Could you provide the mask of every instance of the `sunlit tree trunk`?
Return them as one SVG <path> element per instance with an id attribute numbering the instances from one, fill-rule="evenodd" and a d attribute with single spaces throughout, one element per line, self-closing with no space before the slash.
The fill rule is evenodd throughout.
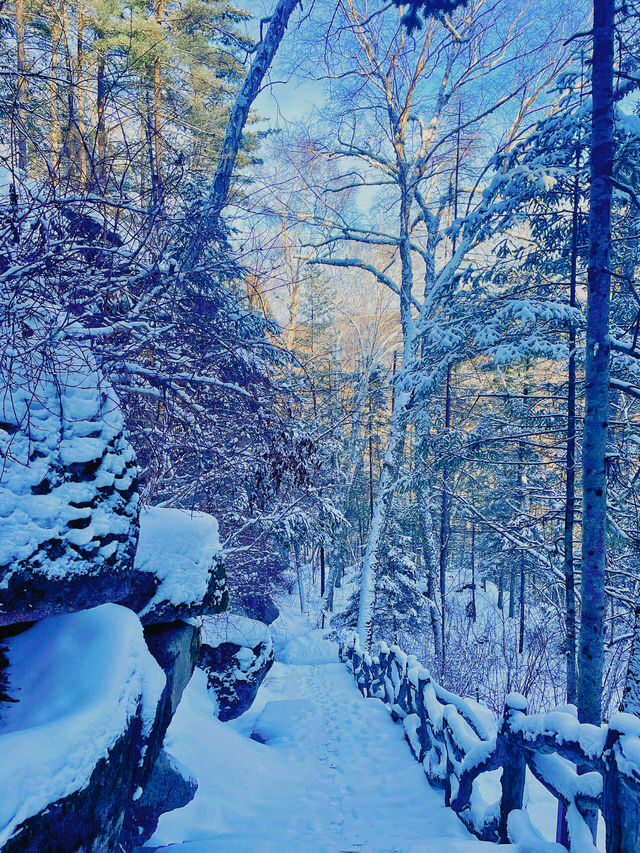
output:
<path id="1" fill-rule="evenodd" d="M 18 115 L 17 130 L 18 168 L 22 175 L 26 174 L 28 165 L 27 158 L 27 138 L 25 105 L 27 100 L 28 90 L 26 71 L 24 0 L 16 0 L 15 14 L 16 30 L 16 49 L 17 63 L 16 68 L 18 77 L 17 86 Z"/>
<path id="2" fill-rule="evenodd" d="M 77 22 L 76 78 L 78 136 L 78 173 L 80 188 L 86 187 L 87 181 L 87 153 L 84 93 L 84 0 L 77 0 L 76 8 Z"/>
<path id="3" fill-rule="evenodd" d="M 363 562 L 358 617 L 358 634 L 363 648 L 369 648 L 371 643 L 374 600 L 380 547 L 392 504 L 397 475 L 403 453 L 407 428 L 408 413 L 412 402 L 412 395 L 399 382 L 394 383 L 392 412 L 387 446 L 376 491 Z M 403 339 L 402 368 L 408 368 L 414 364 L 416 355 L 416 331 L 411 312 L 412 302 L 413 273 L 410 242 L 410 214 L 411 202 L 406 165 L 403 164 L 399 182 L 401 196 L 399 250 L 401 267 L 400 310 Z"/>
<path id="4" fill-rule="evenodd" d="M 51 26 L 51 48 L 49 89 L 50 103 L 50 120 L 49 137 L 51 153 L 51 164 L 54 180 L 57 180 L 60 161 L 61 134 L 58 107 L 58 79 L 57 81 L 59 58 L 58 51 L 60 36 L 60 24 L 55 11 Z"/>
<path id="5" fill-rule="evenodd" d="M 162 196 L 162 73 L 160 56 L 157 52 L 154 58 L 152 87 L 153 97 L 153 152 L 154 168 L 153 172 L 154 184 L 154 204 L 161 204 Z M 164 0 L 154 0 L 154 12 L 156 23 L 161 27 L 165 9 Z"/>

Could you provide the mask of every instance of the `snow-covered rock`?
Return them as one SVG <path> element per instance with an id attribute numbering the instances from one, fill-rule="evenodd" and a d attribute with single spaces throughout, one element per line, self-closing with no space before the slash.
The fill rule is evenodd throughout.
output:
<path id="1" fill-rule="evenodd" d="M 181 699 L 183 693 L 195 670 L 198 657 L 199 641 L 199 630 L 195 625 L 180 622 L 167 624 L 155 624 L 144 627 L 144 635 L 149 650 L 165 674 L 166 684 L 159 702 L 153 728 L 147 740 L 144 757 L 141 767 L 141 796 L 133 798 L 126 811 L 120 841 L 126 850 L 139 846 L 153 833 L 159 815 L 169 809 L 178 808 L 190 800 L 184 799 L 190 790 L 192 795 L 196 789 L 182 777 L 186 774 L 174 772 L 163 756 L 163 746 L 166 732 Z M 181 789 L 163 805 L 160 792 L 175 783 Z M 176 799 L 185 800 L 177 805 L 170 804 Z"/>
<path id="2" fill-rule="evenodd" d="M 152 507 L 140 513 L 140 535 L 135 560 L 136 571 L 153 578 L 157 586 L 155 594 L 140 612 L 142 623 L 163 623 L 222 611 L 227 607 L 228 597 L 216 519 L 204 512 L 190 512 L 174 508 Z"/>
<path id="3" fill-rule="evenodd" d="M 134 798 L 136 821 L 136 834 L 130 840 L 125 833 L 121 840 L 126 842 L 127 848 L 144 844 L 153 834 L 157 828 L 159 817 L 166 812 L 184 807 L 194 798 L 198 785 L 188 769 L 169 753 L 162 749 L 154 763 L 151 773 L 143 788 L 138 790 L 139 796 Z"/>
<path id="4" fill-rule="evenodd" d="M 218 718 L 223 721 L 234 719 L 246 711 L 253 703 L 259 687 L 274 661 L 273 643 L 268 627 L 260 622 L 236 615 L 232 614 L 204 619 L 198 665 L 207 673 L 208 690 L 216 700 Z"/>
<path id="5" fill-rule="evenodd" d="M 113 391 L 100 375 L 90 351 L 69 340 L 49 346 L 34 346 L 33 354 L 6 355 L 0 377 L 0 549 L 0 625 L 36 620 L 47 616 L 79 610 L 115 600 L 139 608 L 152 596 L 156 586 L 149 575 L 132 570 L 138 533 L 135 455 L 126 437 L 122 415 Z"/>
<path id="6" fill-rule="evenodd" d="M 169 706 L 171 717 L 175 713 L 183 692 L 192 676 L 197 664 L 199 645 L 199 629 L 195 626 L 181 621 L 168 624 L 157 624 L 146 626 L 145 631 L 145 637 L 149 650 L 164 672 L 167 680 L 167 689 L 169 700 Z"/>
<path id="7" fill-rule="evenodd" d="M 140 621 L 132 611 L 113 603 L 86 611 L 47 618 L 7 641 L 9 664 L 9 694 L 14 702 L 0 704 L 0 846 L 4 853 L 53 850 L 117 851 L 125 811 L 140 783 L 148 743 L 154 732 L 165 683 L 164 674 L 147 649 Z"/>

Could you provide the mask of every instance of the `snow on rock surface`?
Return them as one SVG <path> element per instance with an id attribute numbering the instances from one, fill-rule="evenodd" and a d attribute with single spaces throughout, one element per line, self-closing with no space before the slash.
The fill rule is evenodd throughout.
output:
<path id="1" fill-rule="evenodd" d="M 227 597 L 221 558 L 217 519 L 204 512 L 190 512 L 174 508 L 152 507 L 140 513 L 140 535 L 135 560 L 136 571 L 147 573 L 157 579 L 159 586 L 153 598 L 140 613 L 143 622 L 167 622 L 179 618 L 218 612 L 226 607 Z"/>
<path id="2" fill-rule="evenodd" d="M 90 610 L 46 619 L 7 641 L 9 664 L 9 693 L 17 703 L 0 703 L 0 847 L 6 842 L 23 822 L 42 812 L 51 804 L 85 788 L 98 762 L 106 757 L 136 717 L 140 718 L 142 739 L 150 734 L 165 681 L 164 674 L 147 649 L 140 621 L 132 611 L 115 604 L 106 604 Z"/>
<path id="3" fill-rule="evenodd" d="M 111 601 L 144 602 L 154 590 L 147 577 L 137 587 L 130 572 L 137 539 L 138 497 L 135 488 L 137 474 L 133 451 L 125 436 L 123 418 L 113 391 L 100 375 L 90 352 L 72 341 L 62 341 L 47 349 L 35 347 L 32 354 L 6 358 L 0 378 L 0 499 L 0 625 L 32 620 Z"/>
<path id="4" fill-rule="evenodd" d="M 208 689 L 214 698 L 216 713 L 220 720 L 224 721 L 236 718 L 247 710 L 253 702 L 260 686 L 274 662 L 273 644 L 269 628 L 261 622 L 233 614 L 204 618 L 201 633 L 201 642 L 199 654 L 199 665 L 207 674 Z"/>

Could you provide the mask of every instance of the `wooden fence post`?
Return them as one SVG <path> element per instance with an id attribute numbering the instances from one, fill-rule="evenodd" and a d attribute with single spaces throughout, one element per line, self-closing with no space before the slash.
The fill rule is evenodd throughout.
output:
<path id="1" fill-rule="evenodd" d="M 603 754 L 605 766 L 602 809 L 606 827 L 606 853 L 640 853 L 640 778 L 631 770 L 631 777 L 620 768 L 619 761 L 624 769 L 633 763 L 625 758 L 621 736 L 624 732 L 624 718 L 629 715 L 621 714 L 614 716 L 611 721 Z"/>
<path id="2" fill-rule="evenodd" d="M 512 718 L 518 712 L 526 713 L 527 706 L 525 698 L 517 694 L 509 694 L 506 698 L 503 720 L 497 741 L 497 745 L 503 770 L 501 783 L 502 787 L 502 794 L 500 804 L 500 816 L 498 828 L 499 843 L 509 843 L 508 830 L 508 818 L 511 811 L 522 809 L 526 774 L 526 762 L 524 754 L 521 750 L 514 746 L 509 737 L 510 726 Z"/>

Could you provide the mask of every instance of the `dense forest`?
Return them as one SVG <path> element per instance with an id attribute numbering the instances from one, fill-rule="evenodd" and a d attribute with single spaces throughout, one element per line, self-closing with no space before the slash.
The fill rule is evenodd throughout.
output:
<path id="1" fill-rule="evenodd" d="M 507 694 L 524 694 L 530 714 L 575 705 L 580 723 L 606 725 L 619 710 L 640 715 L 640 10 L 636 2 L 545 0 L 378 0 L 280 0 L 237 7 L 226 0 L 0 0 L 0 376 L 1 380 L 0 565 L 15 566 L 32 534 L 5 494 L 22 494 L 15 467 L 37 464 L 49 428 L 38 420 L 51 399 L 85 399 L 82 375 L 95 376 L 105 420 L 121 418 L 137 464 L 134 514 L 156 506 L 215 517 L 231 612 L 267 622 L 286 606 L 335 642 L 357 634 L 360 649 L 373 654 L 394 645 L 416 656 L 442 688 L 502 714 Z M 0 577 L 0 627 L 30 620 L 10 617 L 12 588 Z M 32 495 L 63 495 L 51 476 L 30 486 Z M 14 701 L 3 678 L 0 646 L 0 700 Z M 68 556 L 47 544 L 47 566 Z M 125 538 L 106 532 L 99 552 Z M 98 507 L 94 493 L 71 506 Z M 51 528 L 49 509 L 37 523 Z"/>

